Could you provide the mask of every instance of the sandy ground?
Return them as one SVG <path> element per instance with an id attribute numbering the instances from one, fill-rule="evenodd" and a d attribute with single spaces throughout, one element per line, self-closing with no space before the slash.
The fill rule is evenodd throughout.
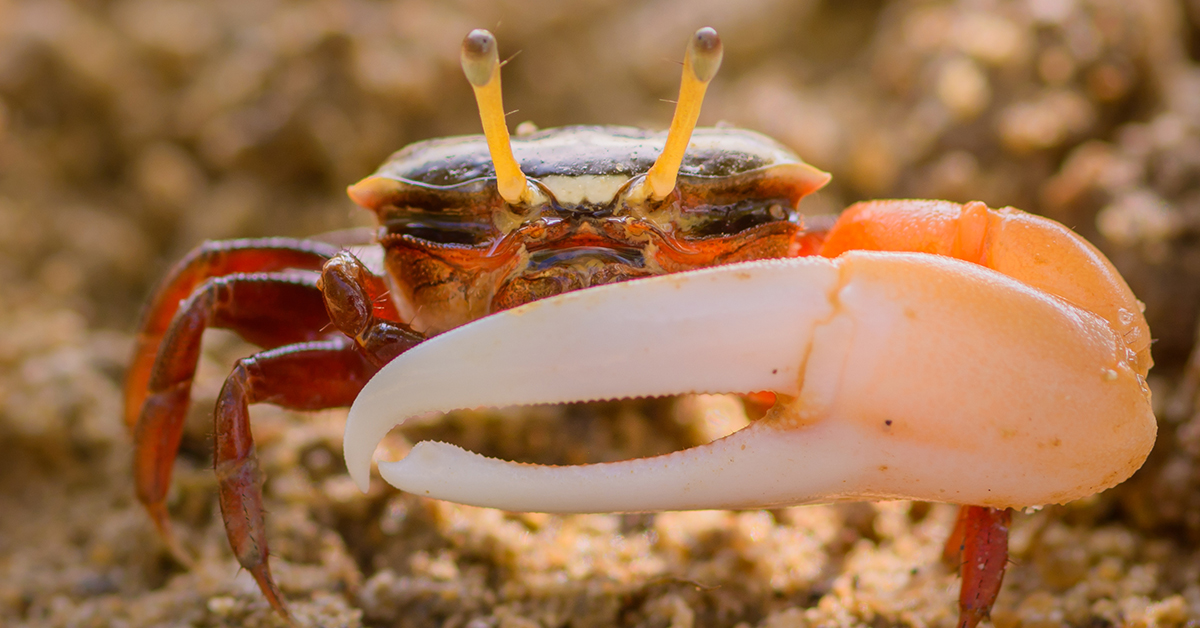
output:
<path id="1" fill-rule="evenodd" d="M 836 177 L 832 186 L 804 202 L 805 212 L 825 215 L 863 197 L 925 197 L 1018 206 L 1070 224 L 1109 254 L 1147 305 L 1158 364 L 1150 377 L 1160 422 L 1160 440 L 1146 467 L 1122 487 L 1073 504 L 1015 516 L 1010 570 L 992 620 L 996 627 L 1189 625 L 1200 622 L 1200 418 L 1196 404 L 1200 357 L 1192 358 L 1200 295 L 1200 9 L 1194 0 L 851 1 L 753 0 L 736 8 L 719 1 L 431 2 L 218 0 L 0 1 L 0 626 L 281 626 L 229 552 L 217 512 L 209 455 L 210 408 L 231 361 L 251 350 L 229 335 L 210 333 L 170 501 L 174 522 L 197 563 L 190 571 L 171 560 L 131 493 L 129 439 L 120 419 L 119 388 L 140 303 L 170 263 L 206 238 L 307 234 L 368 224 L 342 190 L 408 141 L 478 130 L 471 94 L 456 65 L 460 40 L 474 26 L 494 29 L 504 55 L 521 52 L 505 69 L 506 101 L 514 122 L 667 125 L 683 42 L 699 25 L 719 28 L 728 52 L 702 116 L 770 133 Z M 300 624 L 308 626 L 826 626 L 952 626 L 958 579 L 936 560 L 955 508 L 918 503 L 855 504 L 770 511 L 566 517 L 504 513 L 415 498 L 377 485 L 365 496 L 353 489 L 339 458 L 343 411 L 298 415 L 257 406 L 255 430 L 264 464 L 274 569 Z M 424 438 L 451 438 L 484 453 L 549 463 L 642 456 L 704 441 L 746 420 L 728 397 L 705 398 L 462 415 L 394 437 L 393 448 Z"/>

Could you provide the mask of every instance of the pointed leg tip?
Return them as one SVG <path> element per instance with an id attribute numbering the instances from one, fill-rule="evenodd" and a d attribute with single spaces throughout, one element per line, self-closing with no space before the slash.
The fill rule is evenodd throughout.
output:
<path id="1" fill-rule="evenodd" d="M 957 625 L 960 628 L 976 628 L 981 621 L 987 617 L 987 614 L 980 609 L 961 609 Z"/>
<path id="2" fill-rule="evenodd" d="M 291 626 L 297 625 L 294 619 L 288 610 L 281 591 L 276 584 L 271 576 L 268 564 L 264 562 L 254 567 L 249 570 L 263 594 L 275 612 Z"/>
<path id="3" fill-rule="evenodd" d="M 966 526 L 971 514 L 970 506 L 960 506 L 956 517 L 955 524 L 947 538 L 942 554 L 942 561 L 945 566 L 955 572 L 959 572 L 961 568 L 962 556 L 965 549 L 965 540 Z"/>
<path id="4" fill-rule="evenodd" d="M 173 559 L 180 563 L 184 567 L 189 570 L 193 570 L 196 565 L 195 559 L 184 549 L 177 539 L 173 538 L 164 538 L 167 548 Z"/>
<path id="5" fill-rule="evenodd" d="M 189 570 L 193 569 L 195 565 L 195 560 L 184 548 L 179 539 L 175 536 L 168 511 L 163 503 L 146 504 L 147 510 L 165 546 L 172 558 Z"/>

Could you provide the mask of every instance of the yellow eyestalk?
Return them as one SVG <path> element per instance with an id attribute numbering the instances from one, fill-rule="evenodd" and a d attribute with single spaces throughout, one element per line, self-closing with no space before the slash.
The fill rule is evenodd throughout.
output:
<path id="1" fill-rule="evenodd" d="M 630 198 L 650 198 L 657 201 L 666 198 L 674 189 L 677 176 L 693 131 L 696 125 L 707 86 L 719 69 L 723 55 L 722 43 L 716 31 L 708 26 L 698 30 L 689 42 L 686 52 L 679 96 L 664 149 L 637 188 L 630 192 Z"/>
<path id="2" fill-rule="evenodd" d="M 505 201 L 512 205 L 529 204 L 541 195 L 528 182 L 513 154 L 506 122 L 502 99 L 498 46 L 494 36 L 487 30 L 477 29 L 469 33 L 462 43 L 461 62 L 464 73 L 473 88 L 479 110 L 484 133 L 496 173 L 498 191 Z"/>

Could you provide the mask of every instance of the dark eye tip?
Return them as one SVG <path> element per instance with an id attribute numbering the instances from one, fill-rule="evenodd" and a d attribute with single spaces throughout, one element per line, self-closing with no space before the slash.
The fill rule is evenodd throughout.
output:
<path id="1" fill-rule="evenodd" d="M 710 27 L 704 27 L 695 32 L 695 45 L 698 51 L 708 53 L 721 47 L 721 40 L 716 30 Z"/>
<path id="2" fill-rule="evenodd" d="M 463 54 L 475 58 L 480 58 L 488 55 L 496 48 L 496 39 L 490 32 L 484 29 L 475 29 L 466 36 L 463 41 L 462 50 Z"/>

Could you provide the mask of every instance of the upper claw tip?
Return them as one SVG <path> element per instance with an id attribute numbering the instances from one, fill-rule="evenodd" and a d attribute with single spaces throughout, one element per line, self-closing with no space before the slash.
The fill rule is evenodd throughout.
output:
<path id="1" fill-rule="evenodd" d="M 352 479 L 361 492 L 365 494 L 369 492 L 369 477 L 365 478 L 359 478 L 352 475 Z"/>

